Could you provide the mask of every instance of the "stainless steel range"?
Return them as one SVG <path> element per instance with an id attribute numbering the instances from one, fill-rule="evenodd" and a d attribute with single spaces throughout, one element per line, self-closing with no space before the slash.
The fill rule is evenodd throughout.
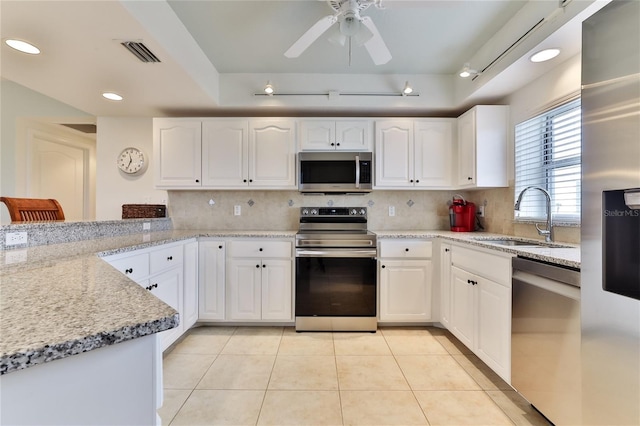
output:
<path id="1" fill-rule="evenodd" d="M 300 211 L 300 226 L 296 238 L 296 301 L 295 305 L 296 331 L 368 331 L 375 332 L 377 328 L 377 247 L 375 234 L 367 230 L 367 211 L 365 207 L 302 207 Z"/>

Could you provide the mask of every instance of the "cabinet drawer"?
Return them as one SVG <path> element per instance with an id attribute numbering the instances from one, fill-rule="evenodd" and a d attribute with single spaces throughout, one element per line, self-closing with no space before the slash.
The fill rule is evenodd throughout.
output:
<path id="1" fill-rule="evenodd" d="M 403 258 L 432 258 L 432 241 L 417 240 L 403 239 L 401 240 L 384 240 L 380 241 L 380 248 L 379 257 L 386 258 L 386 257 Z"/>
<path id="2" fill-rule="evenodd" d="M 107 262 L 131 279 L 136 281 L 149 275 L 149 254 L 145 252 L 146 253 L 141 253 L 124 257 L 108 258 L 104 258 Z"/>
<path id="3" fill-rule="evenodd" d="M 457 266 L 469 272 L 473 273 L 509 287 L 511 286 L 511 258 L 495 255 L 481 251 L 458 246 L 453 246 L 452 251 L 451 260 L 453 265 Z"/>
<path id="4" fill-rule="evenodd" d="M 261 240 L 259 241 L 233 241 L 229 244 L 228 255 L 231 257 L 249 257 L 262 258 L 269 257 L 290 258 L 292 255 L 292 243 L 288 241 L 275 241 Z"/>
<path id="5" fill-rule="evenodd" d="M 161 271 L 168 269 L 175 266 L 182 265 L 183 261 L 183 245 L 181 244 L 155 250 L 150 252 L 150 274 L 154 274 Z"/>

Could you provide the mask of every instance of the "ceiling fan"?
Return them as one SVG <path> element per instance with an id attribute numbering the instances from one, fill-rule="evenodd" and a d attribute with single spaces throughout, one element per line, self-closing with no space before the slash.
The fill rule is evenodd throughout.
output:
<path id="1" fill-rule="evenodd" d="M 328 39 L 333 42 L 344 46 L 345 42 L 349 40 L 349 61 L 351 58 L 351 45 L 354 40 L 357 45 L 364 45 L 376 66 L 387 63 L 392 57 L 378 30 L 371 18 L 360 14 L 370 6 L 374 5 L 382 10 L 381 0 L 327 0 L 330 7 L 334 10 L 334 14 L 323 17 L 305 32 L 284 54 L 287 58 L 295 58 L 301 55 L 306 49 L 335 23 L 339 23 L 338 30 Z"/>

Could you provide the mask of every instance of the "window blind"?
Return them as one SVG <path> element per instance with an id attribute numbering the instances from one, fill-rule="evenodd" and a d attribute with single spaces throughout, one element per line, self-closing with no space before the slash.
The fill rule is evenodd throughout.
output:
<path id="1" fill-rule="evenodd" d="M 536 116 L 515 126 L 515 200 L 526 187 L 535 186 L 545 189 L 550 195 L 552 215 L 555 221 L 580 222 L 581 172 L 581 104 L 578 98 Z M 515 220 L 538 220 L 546 218 L 546 198 L 542 192 L 535 190 L 528 190 L 523 197 L 520 211 L 515 211 Z"/>

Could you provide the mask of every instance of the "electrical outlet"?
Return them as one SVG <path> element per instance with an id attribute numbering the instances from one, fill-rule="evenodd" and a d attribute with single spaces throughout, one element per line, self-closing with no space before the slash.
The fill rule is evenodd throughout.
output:
<path id="1" fill-rule="evenodd" d="M 143 231 L 150 231 L 151 226 L 150 222 L 144 222 L 143 225 Z"/>
<path id="2" fill-rule="evenodd" d="M 477 216 L 481 217 L 485 217 L 485 207 L 484 205 L 480 205 L 479 207 L 478 205 Z"/>
<path id="3" fill-rule="evenodd" d="M 241 214 L 241 205 L 235 205 L 234 208 L 234 215 L 236 216 L 240 216 Z"/>
<path id="4" fill-rule="evenodd" d="M 388 212 L 389 216 L 395 216 L 395 206 L 389 206 L 388 208 Z"/>
<path id="5" fill-rule="evenodd" d="M 28 240 L 28 236 L 27 232 L 14 232 L 12 233 L 6 233 L 6 237 L 5 244 L 7 246 L 19 245 L 23 244 L 27 244 Z"/>

